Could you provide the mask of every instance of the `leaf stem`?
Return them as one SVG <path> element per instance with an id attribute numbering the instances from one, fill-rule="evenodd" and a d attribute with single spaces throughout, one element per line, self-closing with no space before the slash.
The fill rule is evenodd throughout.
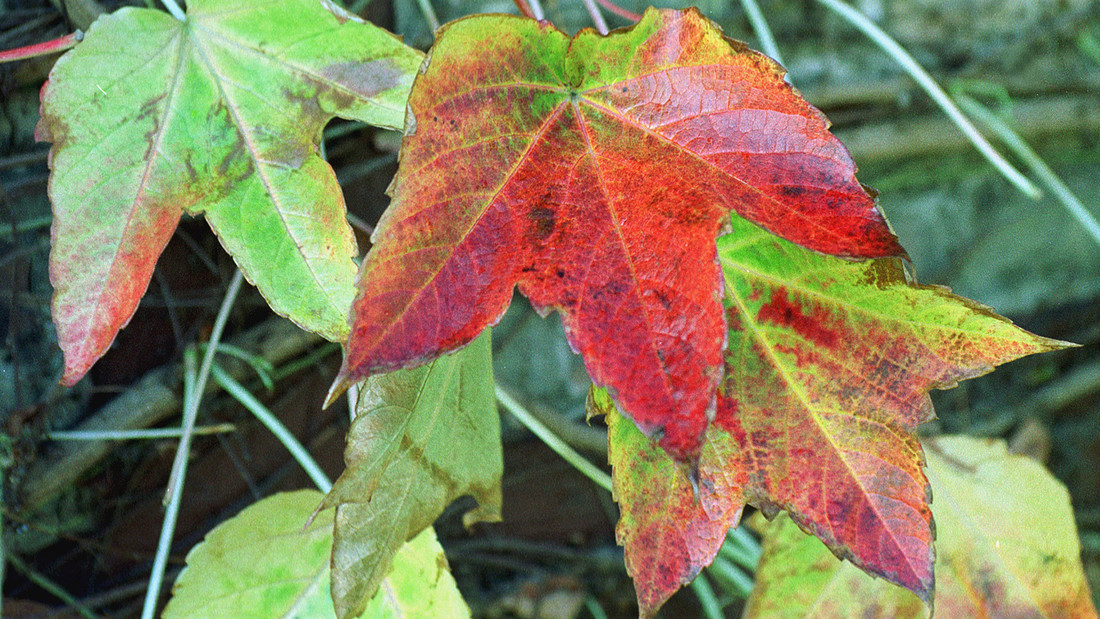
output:
<path id="1" fill-rule="evenodd" d="M 629 21 L 636 22 L 640 20 L 642 16 L 638 14 L 623 8 L 615 4 L 609 0 L 595 0 L 599 5 L 610 12 L 620 17 Z"/>
<path id="2" fill-rule="evenodd" d="M 216 382 L 261 421 L 291 453 L 294 458 L 303 468 L 317 487 L 324 493 L 331 491 L 332 483 L 306 449 L 276 416 L 251 393 L 219 366 L 213 365 L 210 372 Z"/>
<path id="3" fill-rule="evenodd" d="M 609 475 L 591 463 L 562 440 L 513 397 L 498 385 L 495 385 L 495 393 L 498 400 L 510 413 L 549 447 L 575 468 L 599 486 L 612 493 L 612 481 Z"/>
<path id="4" fill-rule="evenodd" d="M 1093 241 L 1100 245 L 1100 225 L 1095 216 L 1087 210 L 1076 196 L 1031 147 L 1006 123 L 976 100 L 965 94 L 959 93 L 954 96 L 959 104 L 967 113 L 976 118 L 991 130 L 1011 150 L 1028 165 L 1032 171 L 1050 190 L 1054 196 L 1069 212 L 1072 217 L 1082 226 Z"/>
<path id="5" fill-rule="evenodd" d="M 741 0 L 741 4 L 760 43 L 762 51 L 781 65 L 784 64 L 773 35 L 762 13 L 756 0 Z"/>
<path id="6" fill-rule="evenodd" d="M 594 0 L 583 0 L 585 6 L 598 32 L 602 35 L 607 35 L 609 31 L 608 27 Z"/>
<path id="7" fill-rule="evenodd" d="M 83 40 L 83 31 L 77 30 L 71 34 L 49 41 L 4 51 L 0 51 L 0 64 L 52 54 L 70 49 Z"/>
<path id="8" fill-rule="evenodd" d="M 1038 187 L 1018 171 L 997 152 L 959 109 L 951 99 L 926 71 L 895 41 L 865 16 L 840 0 L 816 0 L 841 16 L 894 58 L 929 95 L 983 155 L 1000 173 L 1023 193 L 1033 199 L 1039 199 L 1043 193 Z"/>
<path id="9" fill-rule="evenodd" d="M 182 498 L 181 488 L 186 474 L 191 439 L 194 431 L 199 402 L 204 391 L 214 357 L 232 307 L 243 281 L 242 272 L 238 269 L 234 274 L 215 320 L 199 371 L 195 371 L 195 349 L 191 348 L 184 353 L 184 406 L 181 435 L 165 495 L 166 510 L 142 612 L 142 619 L 153 619 L 171 546 Z"/>
<path id="10" fill-rule="evenodd" d="M 177 2 L 176 0 L 162 0 L 163 4 L 170 14 L 178 20 L 181 21 L 185 21 L 186 17 L 185 13 Z"/>

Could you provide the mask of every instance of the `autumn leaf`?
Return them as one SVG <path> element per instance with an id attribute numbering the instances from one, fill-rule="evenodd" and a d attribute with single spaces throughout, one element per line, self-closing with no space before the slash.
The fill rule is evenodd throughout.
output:
<path id="1" fill-rule="evenodd" d="M 267 496 L 216 527 L 187 554 L 187 564 L 173 587 L 173 595 L 162 615 L 165 619 L 267 619 L 274 617 L 321 619 L 336 617 L 330 592 L 330 551 L 333 545 L 333 514 L 330 510 L 309 518 L 322 495 L 309 489 Z M 429 527 L 399 548 L 376 596 L 372 597 L 360 617 L 367 619 L 386 617 L 427 617 L 442 619 L 469 618 L 469 612 L 457 588 L 433 529 Z"/>
<path id="2" fill-rule="evenodd" d="M 499 420 L 496 407 L 491 359 L 490 335 L 488 330 L 468 347 L 423 366 L 370 377 L 363 386 L 349 434 L 345 457 L 347 467 L 318 509 L 336 506 L 332 596 L 339 617 L 359 616 L 390 569 L 392 559 L 403 544 L 435 521 L 449 504 L 462 495 L 473 495 L 480 507 L 464 516 L 465 523 L 500 519 L 502 462 Z"/>
<path id="3" fill-rule="evenodd" d="M 54 207 L 50 276 L 55 289 L 53 313 L 65 359 L 64 385 L 74 384 L 111 344 L 118 330 L 129 321 L 148 285 L 156 261 L 183 214 L 203 213 L 246 275 L 277 312 L 330 339 L 343 340 L 347 334 L 346 315 L 354 294 L 356 244 L 344 216 L 345 206 L 334 173 L 317 152 L 322 128 L 334 115 L 398 129 L 403 125 L 404 101 L 422 56 L 383 30 L 333 14 L 315 0 L 191 0 L 184 22 L 150 9 L 124 8 L 95 22 L 80 45 L 58 60 L 42 93 L 42 116 L 37 138 L 51 142 L 49 191 Z"/>
<path id="4" fill-rule="evenodd" d="M 651 616 L 680 586 L 690 583 L 702 569 L 713 561 L 730 527 L 739 521 L 743 505 L 735 500 L 700 502 L 689 478 L 666 453 L 640 432 L 630 420 L 620 415 L 605 390 L 592 389 L 587 404 L 589 416 L 605 414 L 609 436 L 609 461 L 613 468 L 614 498 L 621 508 L 616 530 L 617 541 L 624 549 L 626 568 L 633 578 L 642 616 Z M 713 458 L 712 443 L 703 443 L 701 463 Z M 712 512 L 707 510 L 713 506 L 719 508 Z"/>
<path id="5" fill-rule="evenodd" d="M 921 448 L 914 432 L 917 425 L 934 417 L 927 392 L 991 371 L 993 366 L 1024 355 L 1059 348 L 1066 344 L 1028 334 L 979 304 L 951 294 L 946 288 L 911 283 L 897 258 L 853 262 L 821 255 L 779 238 L 738 217 L 732 217 L 731 232 L 718 240 L 718 253 L 725 281 L 729 344 L 716 418 L 707 430 L 698 468 L 698 499 L 686 483 L 652 472 L 653 466 L 615 466 L 616 488 L 675 488 L 656 509 L 645 492 L 634 498 L 620 491 L 623 513 L 634 519 L 618 529 L 620 539 L 640 539 L 634 552 L 648 553 L 641 527 L 656 519 L 672 530 L 660 533 L 666 540 L 684 539 L 682 548 L 664 551 L 682 563 L 654 571 L 644 560 L 632 569 L 643 610 L 650 612 L 706 563 L 697 559 L 715 553 L 722 540 L 712 534 L 701 540 L 686 534 L 725 514 L 737 513 L 747 502 L 772 517 L 783 509 L 802 527 L 820 538 L 836 555 L 930 600 L 933 588 L 933 528 Z M 655 457 L 635 440 L 611 447 L 614 463 Z"/>
<path id="6" fill-rule="evenodd" d="M 1080 559 L 1080 544 L 1067 491 L 1041 464 L 1025 457 L 1007 453 L 1003 442 L 960 436 L 942 436 L 927 442 L 929 478 L 934 496 L 933 511 L 937 525 L 935 616 L 960 617 L 1096 617 Z M 821 542 L 803 533 L 788 518 L 781 516 L 766 526 L 764 551 L 753 592 L 746 609 L 745 617 L 837 617 L 869 616 L 914 619 L 928 617 L 929 609 L 912 593 L 859 571 L 851 564 L 838 562 Z"/>
<path id="7" fill-rule="evenodd" d="M 679 460 L 695 459 L 720 380 L 725 328 L 714 243 L 733 211 L 814 250 L 853 258 L 903 254 L 874 203 L 854 177 L 855 167 L 841 144 L 827 132 L 827 121 L 782 80 L 782 70 L 770 60 L 725 37 L 694 9 L 685 11 L 649 10 L 635 27 L 603 37 L 588 29 L 571 38 L 547 24 L 508 16 L 476 16 L 454 22 L 440 30 L 429 61 L 409 95 L 410 116 L 390 205 L 373 237 L 374 246 L 362 267 L 345 362 L 330 399 L 350 383 L 373 373 L 413 366 L 464 345 L 503 314 L 516 285 L 540 312 L 560 311 L 571 346 L 583 355 L 591 379 L 611 389 L 625 413 Z"/>

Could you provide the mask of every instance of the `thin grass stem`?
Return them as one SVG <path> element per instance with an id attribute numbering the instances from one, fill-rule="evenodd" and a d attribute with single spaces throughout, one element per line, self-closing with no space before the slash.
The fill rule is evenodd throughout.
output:
<path id="1" fill-rule="evenodd" d="M 417 3 L 421 11 L 421 12 L 433 33 L 440 27 L 440 22 L 436 13 L 429 0 L 417 0 Z"/>
<path id="2" fill-rule="evenodd" d="M 498 401 L 517 419 L 549 447 L 579 471 L 599 486 L 610 492 L 612 491 L 612 480 L 610 476 L 582 456 L 550 430 L 519 402 L 497 384 L 495 390 Z"/>
<path id="3" fill-rule="evenodd" d="M 29 580 L 61 601 L 84 617 L 91 619 L 98 619 L 97 615 L 89 609 L 62 587 L 47 577 L 32 568 L 18 556 L 13 554 L 6 558 L 13 567 L 25 575 Z"/>
<path id="4" fill-rule="evenodd" d="M 1084 229 L 1094 242 L 1100 247 L 1100 223 L 1092 213 L 1088 211 L 1072 191 L 1027 143 L 1005 122 L 972 97 L 961 93 L 955 95 L 955 99 L 966 112 L 976 118 L 986 126 L 1013 152 L 1022 160 Z"/>
<path id="5" fill-rule="evenodd" d="M 186 17 L 185 13 L 177 2 L 176 0 L 162 0 L 162 3 L 171 15 L 180 21 L 185 21 Z"/>
<path id="6" fill-rule="evenodd" d="M 532 15 L 534 19 L 541 21 L 545 19 L 545 14 L 542 6 L 540 0 L 529 0 L 528 4 L 532 12 Z"/>
<path id="7" fill-rule="evenodd" d="M 215 321 L 199 370 L 195 372 L 196 356 L 194 347 L 184 353 L 184 405 L 181 435 L 165 495 L 166 512 L 161 531 L 143 606 L 142 619 L 154 618 L 182 499 L 182 485 L 185 479 L 191 440 L 194 431 L 199 403 L 207 381 L 213 360 L 231 309 L 243 282 L 242 272 L 238 269 L 231 280 Z"/>
<path id="8" fill-rule="evenodd" d="M 594 0 L 583 0 L 585 6 L 598 32 L 602 35 L 607 35 L 609 30 L 605 20 Z"/>
<path id="9" fill-rule="evenodd" d="M 741 4 L 760 43 L 762 51 L 781 65 L 784 64 L 774 37 L 762 13 L 756 0 L 741 0 Z"/>
<path id="10" fill-rule="evenodd" d="M 721 606 L 709 582 L 703 574 L 699 574 L 691 583 L 691 588 L 699 600 L 703 612 L 703 616 L 709 619 L 724 619 L 724 617 Z"/>
<path id="11" fill-rule="evenodd" d="M 736 596 L 742 599 L 747 599 L 753 589 L 754 583 L 752 577 L 747 574 L 733 563 L 719 555 L 707 569 L 717 578 L 728 585 Z"/>
<path id="12" fill-rule="evenodd" d="M 262 423 L 267 427 L 290 452 L 293 457 L 303 468 L 317 487 L 324 493 L 331 491 L 332 483 L 306 449 L 276 416 L 253 395 L 219 366 L 213 365 L 211 371 L 211 376 L 222 388 L 244 406 Z"/>
<path id="13" fill-rule="evenodd" d="M 1000 173 L 1023 193 L 1033 199 L 1039 199 L 1042 195 L 1041 189 L 1017 170 L 994 149 L 931 76 L 896 42 L 868 18 L 840 0 L 816 0 L 842 17 L 868 37 L 877 45 L 894 58 L 927 93 L 983 155 Z"/>
<path id="14" fill-rule="evenodd" d="M 119 441 L 132 440 L 177 438 L 183 435 L 183 428 L 152 428 L 154 429 L 126 430 L 53 431 L 47 433 L 47 438 L 51 440 L 64 441 L 94 441 L 115 440 Z M 196 435 L 206 435 L 235 432 L 237 427 L 233 424 L 226 423 L 214 425 L 195 427 L 192 433 Z"/>

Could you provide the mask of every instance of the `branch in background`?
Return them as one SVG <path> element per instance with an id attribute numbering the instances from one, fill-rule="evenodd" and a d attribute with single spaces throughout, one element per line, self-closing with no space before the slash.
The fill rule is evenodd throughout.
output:
<path id="1" fill-rule="evenodd" d="M 122 394 L 100 409 L 74 429 L 79 431 L 130 430 L 151 427 L 179 413 L 182 404 L 180 366 L 176 363 L 151 370 Z M 26 511 L 36 510 L 66 490 L 113 450 L 114 444 L 109 441 L 65 442 L 49 452 L 51 456 L 33 462 L 18 487 L 23 491 L 17 506 Z M 302 330 L 285 319 L 273 318 L 231 339 L 235 345 L 251 351 L 277 366 L 303 354 L 323 341 L 319 336 Z M 253 371 L 247 363 L 225 358 L 221 363 L 231 376 L 241 379 Z"/>

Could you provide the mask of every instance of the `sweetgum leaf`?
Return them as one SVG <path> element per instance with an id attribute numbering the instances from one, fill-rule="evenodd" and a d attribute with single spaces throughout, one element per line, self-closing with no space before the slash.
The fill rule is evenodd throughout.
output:
<path id="1" fill-rule="evenodd" d="M 935 498 L 934 509 L 937 525 L 937 586 L 935 604 L 937 616 L 1028 616 L 1097 618 L 1081 561 L 1081 547 L 1068 490 L 1039 463 L 1027 457 L 1007 453 L 1005 443 L 962 436 L 944 436 L 927 441 L 928 475 Z M 984 595 L 975 598 L 975 590 Z"/>
<path id="2" fill-rule="evenodd" d="M 494 394 L 489 331 L 466 348 L 424 366 L 371 377 L 363 387 L 349 434 L 345 454 L 347 467 L 319 509 L 336 506 L 335 545 L 333 556 L 333 599 L 340 617 L 359 615 L 387 573 L 394 553 L 408 540 L 430 525 L 454 499 L 470 493 L 479 503 L 478 509 L 465 515 L 466 523 L 500 519 L 502 462 L 499 421 Z"/>
<path id="3" fill-rule="evenodd" d="M 155 10 L 126 8 L 95 22 L 80 45 L 57 62 L 43 91 L 39 139 L 51 141 L 49 190 L 54 208 L 50 273 L 54 288 L 53 313 L 65 359 L 64 384 L 74 384 L 103 353 L 131 317 L 150 280 L 155 263 L 183 213 L 204 214 L 249 280 L 259 288 L 275 311 L 328 338 L 341 341 L 347 334 L 346 315 L 354 294 L 356 244 L 344 216 L 344 202 L 332 170 L 317 154 L 321 130 L 334 115 L 398 129 L 403 125 L 405 98 L 422 57 L 379 28 L 334 15 L 315 0 L 192 0 L 184 22 Z"/>
<path id="4" fill-rule="evenodd" d="M 906 587 L 929 601 L 933 586 L 933 528 L 922 452 L 913 430 L 933 415 L 927 392 L 989 371 L 993 366 L 1027 354 L 1059 348 L 1067 344 L 1028 334 L 983 306 L 950 293 L 946 288 L 910 283 L 899 259 L 887 258 L 857 263 L 821 255 L 779 238 L 738 217 L 732 217 L 731 233 L 718 240 L 718 254 L 725 277 L 729 346 L 715 420 L 707 429 L 697 469 L 697 497 L 670 459 L 658 464 L 660 453 L 627 436 L 615 422 L 610 449 L 617 493 L 624 516 L 616 533 L 624 546 L 643 612 L 650 613 L 712 558 L 722 540 L 711 527 L 718 519 L 729 523 L 747 502 L 771 517 L 785 509 L 800 526 L 823 540 L 834 553 L 869 572 Z M 663 565 L 648 553 L 647 538 L 665 543 Z"/>
<path id="5" fill-rule="evenodd" d="M 934 601 L 937 617 L 1096 617 L 1080 559 L 1080 546 L 1067 491 L 1037 461 L 1007 453 L 1003 442 L 947 435 L 927 442 L 928 474 L 935 501 L 932 507 L 937 525 L 936 589 Z M 903 619 L 928 617 L 929 611 L 914 594 L 861 572 L 848 563 L 839 562 L 820 541 L 803 533 L 782 514 L 766 528 L 763 557 L 746 611 L 746 617 L 836 617 L 871 616 Z"/>
<path id="6" fill-rule="evenodd" d="M 277 494 L 261 500 L 215 528 L 187 554 L 187 565 L 173 586 L 173 594 L 162 617 L 189 619 L 211 618 L 268 619 L 275 617 L 310 619 L 335 617 L 329 591 L 329 557 L 333 542 L 333 512 L 328 511 L 309 519 L 322 494 L 307 490 Z M 468 610 L 457 589 L 433 530 L 428 528 L 400 549 L 378 595 L 371 599 L 362 617 L 373 619 L 388 617 L 437 617 L 443 619 L 469 617 Z"/>
<path id="7" fill-rule="evenodd" d="M 426 67 L 413 86 L 399 170 L 391 188 L 393 200 L 374 235 L 375 244 L 362 268 L 345 363 L 332 393 L 371 373 L 412 366 L 464 345 L 503 314 L 516 285 L 541 312 L 560 310 L 570 344 L 583 355 L 592 380 L 611 389 L 627 416 L 680 460 L 695 459 L 720 380 L 725 329 L 714 243 L 734 210 L 780 235 L 818 251 L 852 257 L 904 254 L 872 200 L 856 180 L 848 152 L 827 130 L 827 121 L 782 80 L 782 70 L 767 58 L 723 37 L 717 27 L 694 11 L 649 10 L 635 27 L 603 37 L 588 29 L 571 38 L 545 23 L 505 16 L 476 16 L 453 22 L 441 30 Z"/>
<path id="8" fill-rule="evenodd" d="M 688 478 L 682 474 L 673 460 L 618 412 L 606 391 L 593 388 L 588 401 L 589 415 L 605 414 L 609 432 L 609 461 L 613 468 L 614 497 L 622 509 L 616 531 L 617 542 L 623 546 L 627 570 L 633 579 L 642 616 L 651 616 L 675 591 L 695 578 L 701 569 L 711 563 L 723 543 L 727 530 L 739 520 L 743 505 L 736 500 L 700 502 Z M 711 443 L 704 443 L 700 462 L 713 458 Z M 719 512 L 708 513 L 709 506 L 718 506 Z M 709 492 L 710 488 L 699 488 L 700 492 Z M 668 525 L 682 522 L 682 527 Z"/>
<path id="9" fill-rule="evenodd" d="M 726 280 L 726 303 L 730 334 L 725 377 L 711 440 L 730 445 L 722 468 L 742 468 L 748 474 L 743 496 L 769 516 L 786 509 L 796 523 L 818 536 L 836 555 L 915 592 L 927 602 L 933 591 L 933 530 L 921 449 L 913 430 L 934 416 L 928 392 L 989 372 L 996 365 L 1028 354 L 1056 349 L 1067 344 L 1031 335 L 981 305 L 950 293 L 947 288 L 910 283 L 900 260 L 891 258 L 855 263 L 815 254 L 770 234 L 739 218 L 733 218 L 733 233 L 719 240 L 719 255 Z M 728 475 L 720 470 L 709 481 L 720 487 L 728 481 Z"/>

